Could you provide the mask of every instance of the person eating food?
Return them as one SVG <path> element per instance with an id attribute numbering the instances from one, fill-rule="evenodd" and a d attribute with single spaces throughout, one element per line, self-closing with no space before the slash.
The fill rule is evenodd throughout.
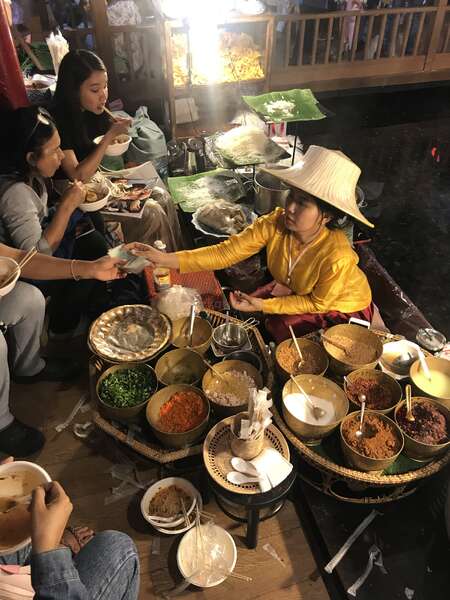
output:
<path id="1" fill-rule="evenodd" d="M 115 116 L 114 120 L 105 110 L 108 97 L 108 74 L 103 61 L 91 51 L 81 49 L 69 51 L 64 57 L 59 68 L 58 79 L 51 111 L 56 123 L 61 137 L 62 161 L 57 177 L 87 182 L 96 174 L 105 155 L 107 147 L 112 143 L 118 135 L 127 133 L 131 124 L 131 120 Z M 161 188 L 154 190 L 150 199 L 146 201 L 143 216 L 139 219 L 120 220 L 126 242 L 139 241 L 151 243 L 158 239 L 163 240 L 170 251 L 183 247 L 181 231 L 175 206 L 169 195 Z M 94 138 L 104 135 L 99 145 L 94 143 Z M 129 178 L 133 178 L 133 168 L 129 173 Z"/>
<path id="2" fill-rule="evenodd" d="M 356 203 L 356 185 L 361 172 L 358 166 L 340 152 L 317 146 L 310 146 L 301 162 L 290 168 L 282 170 L 265 170 L 288 185 L 291 190 L 284 209 L 278 208 L 269 214 L 261 217 L 242 232 L 215 246 L 173 253 L 164 253 L 142 244 L 130 244 L 129 249 L 135 254 L 147 258 L 153 265 L 177 269 L 183 273 L 227 268 L 257 253 L 265 247 L 267 254 L 267 264 L 274 281 L 250 295 L 239 292 L 230 293 L 230 301 L 234 309 L 244 312 L 263 312 L 266 328 L 277 343 L 289 337 L 290 324 L 298 337 L 317 329 L 348 322 L 352 316 L 371 321 L 373 310 L 371 290 L 365 275 L 358 266 L 358 257 L 343 231 L 339 230 L 339 222 L 346 215 L 370 227 L 374 227 L 360 212 Z"/>
<path id="3" fill-rule="evenodd" d="M 45 300 L 38 288 L 22 281 L 18 281 L 12 291 L 0 298 L 0 321 L 2 325 L 0 332 L 0 452 L 22 458 L 35 453 L 43 446 L 45 439 L 40 431 L 21 422 L 12 415 L 9 409 L 10 375 L 11 370 L 15 381 L 25 384 L 30 384 L 42 381 L 64 381 L 70 379 L 79 373 L 80 367 L 77 362 L 64 359 L 52 358 L 42 359 L 40 352 L 40 341 L 45 315 Z M 75 273 L 78 279 L 95 279 L 101 281 L 110 281 L 125 276 L 119 269 L 125 261 L 107 256 L 94 261 L 66 260 L 38 253 L 21 269 L 21 276 L 35 280 L 65 280 L 66 287 Z M 0 256 L 12 259 L 19 263 L 27 253 L 0 243 Z"/>
<path id="4" fill-rule="evenodd" d="M 10 114 L 10 142 L 6 150 L 2 150 L 0 157 L 0 241 L 16 248 L 27 250 L 36 247 L 39 252 L 64 258 L 93 260 L 105 255 L 109 249 L 104 236 L 96 230 L 91 219 L 78 208 L 85 201 L 86 191 L 80 181 L 74 181 L 62 195 L 55 206 L 49 207 L 49 194 L 52 190 L 52 179 L 63 158 L 58 130 L 49 114 L 42 108 L 32 106 L 18 109 Z M 98 285 L 94 282 L 79 281 L 75 271 L 71 284 L 56 282 L 38 284 L 44 293 L 51 296 L 49 309 L 50 321 L 49 328 L 52 335 L 66 335 L 75 330 L 82 316 L 89 308 L 92 294 L 98 290 Z"/>

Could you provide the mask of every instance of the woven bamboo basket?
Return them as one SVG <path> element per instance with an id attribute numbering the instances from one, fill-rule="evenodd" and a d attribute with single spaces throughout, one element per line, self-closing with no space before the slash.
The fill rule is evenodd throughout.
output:
<path id="1" fill-rule="evenodd" d="M 164 448 L 157 439 L 152 436 L 147 430 L 143 433 L 129 428 L 124 424 L 119 424 L 104 418 L 97 412 L 94 417 L 94 421 L 97 427 L 120 442 L 126 444 L 135 451 L 147 458 L 162 464 L 166 464 L 190 457 L 202 454 L 202 440 L 196 445 L 181 449 Z M 252 346 L 252 350 L 257 353 L 262 362 L 264 383 L 270 390 L 274 383 L 272 362 L 261 335 L 256 327 L 250 327 L 247 332 Z M 93 354 L 89 362 L 89 380 L 91 400 L 95 402 L 96 396 L 95 391 L 97 380 L 101 373 L 112 364 Z M 226 322 L 226 315 L 212 310 L 205 310 L 206 315 L 213 328 Z M 153 367 L 156 361 L 168 347 L 166 347 L 155 356 L 150 363 Z M 230 322 L 241 324 L 240 320 L 230 317 Z"/>

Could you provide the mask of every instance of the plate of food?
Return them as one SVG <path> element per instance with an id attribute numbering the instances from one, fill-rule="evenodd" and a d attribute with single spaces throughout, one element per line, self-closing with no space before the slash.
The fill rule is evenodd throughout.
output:
<path id="1" fill-rule="evenodd" d="M 109 180 L 111 196 L 110 200 L 102 212 L 105 214 L 115 213 L 140 218 L 142 214 L 146 201 L 151 197 L 152 191 L 157 182 L 157 178 L 148 179 L 148 180 L 117 178 L 111 177 Z"/>
<path id="2" fill-rule="evenodd" d="M 121 134 L 116 136 L 110 145 L 108 145 L 104 155 L 108 156 L 119 156 L 125 153 L 128 149 L 131 142 L 131 137 L 125 134 Z M 99 136 L 94 139 L 94 144 L 100 144 L 104 136 Z"/>
<path id="3" fill-rule="evenodd" d="M 111 190 L 106 178 L 100 176 L 100 174 L 96 174 L 86 185 L 86 193 L 85 202 L 78 207 L 84 212 L 92 212 L 97 211 L 103 208 L 107 205 L 111 195 Z"/>
<path id="4" fill-rule="evenodd" d="M 199 208 L 192 216 L 192 222 L 195 228 L 206 235 L 218 238 L 227 238 L 232 235 L 239 233 L 256 220 L 257 216 L 246 207 L 222 200 L 213 203 L 209 203 Z"/>

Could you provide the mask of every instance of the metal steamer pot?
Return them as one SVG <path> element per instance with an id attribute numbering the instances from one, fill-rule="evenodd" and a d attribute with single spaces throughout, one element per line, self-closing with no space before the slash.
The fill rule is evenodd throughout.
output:
<path id="1" fill-rule="evenodd" d="M 290 192 L 290 188 L 283 183 L 271 174 L 259 171 L 255 176 L 254 184 L 255 198 L 255 205 L 254 203 L 255 212 L 259 215 L 266 214 L 278 207 L 284 208 L 286 200 Z"/>

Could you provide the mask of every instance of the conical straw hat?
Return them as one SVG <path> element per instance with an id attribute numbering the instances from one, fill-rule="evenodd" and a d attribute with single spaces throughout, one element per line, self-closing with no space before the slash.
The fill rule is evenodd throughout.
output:
<path id="1" fill-rule="evenodd" d="M 375 227 L 364 216 L 360 211 L 356 202 L 356 185 L 361 173 L 360 168 L 348 158 L 345 154 L 322 147 L 311 145 L 302 160 L 292 167 L 285 169 L 274 169 L 262 168 L 261 170 L 266 172 L 279 179 L 291 187 L 298 188 L 322 200 L 370 227 Z"/>

